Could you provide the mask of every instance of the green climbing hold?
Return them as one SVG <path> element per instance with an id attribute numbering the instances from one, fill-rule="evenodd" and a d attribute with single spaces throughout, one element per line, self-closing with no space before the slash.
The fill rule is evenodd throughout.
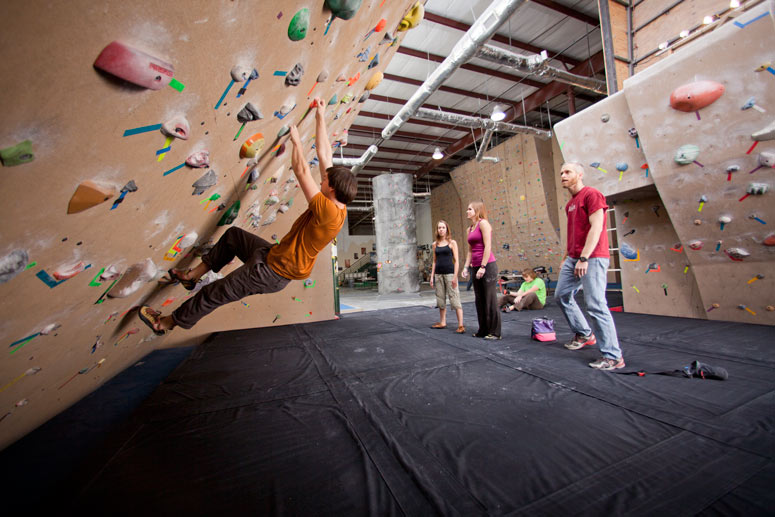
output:
<path id="1" fill-rule="evenodd" d="M 355 16 L 355 15 L 360 8 L 363 0 L 325 0 L 325 4 L 332 12 L 334 16 L 344 20 L 348 20 Z"/>
<path id="2" fill-rule="evenodd" d="M 308 8 L 303 8 L 296 13 L 291 20 L 288 29 L 288 37 L 293 41 L 298 41 L 303 39 L 306 37 L 309 24 L 310 16 Z"/>
<path id="3" fill-rule="evenodd" d="M 222 226 L 232 224 L 236 218 L 239 212 L 240 206 L 240 202 L 238 199 L 224 214 L 221 218 L 217 224 L 217 226 Z"/>
<path id="4" fill-rule="evenodd" d="M 34 160 L 34 156 L 32 148 L 32 141 L 26 140 L 16 145 L 0 150 L 0 159 L 2 159 L 3 165 L 7 167 L 23 164 Z"/>

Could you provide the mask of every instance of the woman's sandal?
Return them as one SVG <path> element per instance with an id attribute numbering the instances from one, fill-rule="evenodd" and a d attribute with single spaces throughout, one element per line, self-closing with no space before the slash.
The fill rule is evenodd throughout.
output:
<path id="1" fill-rule="evenodd" d="M 462 326 L 459 326 L 455 332 L 459 334 L 464 334 L 466 331 L 465 327 L 461 325 Z"/>
<path id="2" fill-rule="evenodd" d="M 165 335 L 169 330 L 157 330 L 154 326 L 160 323 L 159 318 L 161 315 L 161 313 L 154 310 L 150 307 L 145 305 L 140 307 L 138 314 L 141 321 L 145 323 L 156 335 Z"/>
<path id="3" fill-rule="evenodd" d="M 181 272 L 174 268 L 172 268 L 167 271 L 172 283 L 178 282 L 187 290 L 191 291 L 196 287 L 197 281 L 188 279 L 185 279 L 180 276 Z"/>

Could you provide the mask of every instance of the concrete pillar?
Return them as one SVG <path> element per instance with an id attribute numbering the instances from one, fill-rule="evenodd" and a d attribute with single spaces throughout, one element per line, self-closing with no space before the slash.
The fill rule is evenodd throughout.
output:
<path id="1" fill-rule="evenodd" d="M 375 226 L 378 268 L 379 294 L 402 292 L 419 292 L 419 278 L 417 258 L 416 223 L 415 218 L 414 199 L 412 190 L 413 178 L 410 174 L 399 173 L 376 176 L 372 181 L 375 207 Z"/>

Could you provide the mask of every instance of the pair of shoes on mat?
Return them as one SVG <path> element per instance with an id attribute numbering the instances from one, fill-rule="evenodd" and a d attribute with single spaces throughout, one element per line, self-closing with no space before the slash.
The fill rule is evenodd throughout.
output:
<path id="1" fill-rule="evenodd" d="M 155 328 L 160 324 L 161 313 L 154 310 L 151 307 L 143 305 L 145 306 L 141 306 L 138 313 L 140 320 L 153 330 L 154 334 L 159 335 L 164 335 L 170 330 L 163 330 Z"/>
<path id="2" fill-rule="evenodd" d="M 492 334 L 487 334 L 489 335 L 484 336 L 484 339 L 489 340 L 501 340 L 501 336 L 497 336 Z"/>
<path id="3" fill-rule="evenodd" d="M 173 284 L 178 282 L 187 290 L 191 291 L 196 287 L 197 281 L 183 278 L 184 272 L 174 268 L 168 269 L 168 274 L 170 278 L 170 283 Z"/>
<path id="4" fill-rule="evenodd" d="M 602 357 L 596 361 L 589 363 L 589 366 L 593 368 L 605 371 L 609 371 L 625 367 L 625 363 L 622 357 L 615 359 Z"/>
<path id="5" fill-rule="evenodd" d="M 446 328 L 446 324 L 442 324 L 439 322 L 438 322 L 431 326 L 431 328 L 436 329 L 444 329 Z"/>
<path id="6" fill-rule="evenodd" d="M 459 325 L 455 332 L 458 334 L 464 334 L 466 331 L 465 327 L 461 325 Z"/>
<path id="7" fill-rule="evenodd" d="M 571 350 L 578 350 L 587 346 L 595 345 L 597 341 L 593 333 L 588 336 L 584 336 L 579 334 L 576 334 L 573 340 L 569 342 L 564 345 L 565 348 Z"/>

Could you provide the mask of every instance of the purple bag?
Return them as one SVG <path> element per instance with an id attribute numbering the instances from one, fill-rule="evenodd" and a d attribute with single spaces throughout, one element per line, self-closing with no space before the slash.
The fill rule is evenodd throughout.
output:
<path id="1" fill-rule="evenodd" d="M 531 335 L 532 339 L 543 342 L 556 341 L 556 337 L 553 320 L 546 318 L 536 318 L 532 320 L 532 328 Z"/>

